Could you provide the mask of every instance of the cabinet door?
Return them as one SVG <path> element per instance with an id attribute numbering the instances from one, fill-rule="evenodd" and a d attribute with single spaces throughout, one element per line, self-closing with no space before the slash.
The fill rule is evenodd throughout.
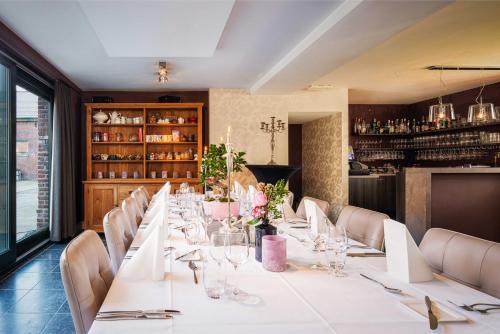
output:
<path id="1" fill-rule="evenodd" d="M 92 229 L 99 232 L 103 231 L 102 221 L 105 214 L 118 205 L 117 186 L 115 185 L 97 185 L 87 185 L 85 194 L 87 195 L 85 203 L 86 207 L 86 229 Z"/>
<path id="2" fill-rule="evenodd" d="M 133 191 L 139 187 L 139 185 L 138 185 L 132 184 L 134 185 L 118 185 L 118 204 L 121 205 L 122 201 L 126 199 Z"/>

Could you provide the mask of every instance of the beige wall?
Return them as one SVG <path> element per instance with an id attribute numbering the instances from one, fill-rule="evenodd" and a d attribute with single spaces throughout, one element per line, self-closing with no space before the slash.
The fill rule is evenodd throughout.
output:
<path id="1" fill-rule="evenodd" d="M 331 205 L 330 216 L 336 217 L 343 205 L 346 205 L 348 200 L 347 186 L 346 182 L 347 178 L 345 164 L 346 164 L 344 150 L 342 131 L 342 113 L 334 113 L 333 115 L 313 121 L 304 124 L 302 129 L 303 161 L 303 195 L 322 199 L 328 201 Z"/>
<path id="2" fill-rule="evenodd" d="M 266 164 L 270 158 L 269 135 L 262 133 L 259 129 L 261 121 L 269 121 L 269 116 L 274 116 L 288 122 L 288 113 L 314 113 L 323 112 L 334 113 L 332 117 L 311 122 L 304 125 L 304 159 L 303 183 L 304 195 L 310 195 L 327 200 L 335 205 L 347 204 L 348 170 L 347 152 L 348 138 L 348 94 L 347 89 L 336 89 L 324 91 L 302 91 L 287 95 L 253 95 L 244 90 L 236 89 L 210 89 L 209 93 L 210 105 L 210 143 L 218 143 L 221 137 L 226 138 L 227 127 L 231 125 L 232 141 L 236 149 L 246 151 L 247 161 L 251 164 Z M 277 135 L 276 160 L 278 164 L 288 164 L 288 132 Z"/>

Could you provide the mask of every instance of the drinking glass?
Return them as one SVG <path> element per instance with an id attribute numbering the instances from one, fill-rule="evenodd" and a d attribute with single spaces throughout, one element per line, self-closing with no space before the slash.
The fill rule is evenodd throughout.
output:
<path id="1" fill-rule="evenodd" d="M 227 278 L 226 277 L 225 267 L 224 263 L 221 265 L 217 265 L 213 262 L 205 261 L 203 264 L 203 283 L 205 291 L 208 297 L 214 299 L 220 299 L 224 295 L 226 283 Z"/>
<path id="2" fill-rule="evenodd" d="M 235 272 L 237 272 L 237 268 L 247 261 L 249 256 L 249 243 L 247 234 L 244 232 L 227 232 L 225 236 L 225 245 L 224 249 L 227 260 L 234 266 Z M 232 292 L 233 296 L 237 301 L 241 298 L 247 298 L 235 284 Z"/>
<path id="3" fill-rule="evenodd" d="M 197 218 L 193 218 L 188 221 L 186 221 L 186 225 L 184 227 L 184 231 L 189 244 L 194 245 L 195 245 L 199 244 L 202 238 L 200 237 L 201 233 L 198 219 Z"/>
<path id="4" fill-rule="evenodd" d="M 328 237 L 325 254 L 330 270 L 334 273 L 336 277 L 345 277 L 346 274 L 343 270 L 345 265 L 347 253 L 348 244 L 348 240 L 346 231 L 344 227 L 337 225 L 330 227 L 329 239 Z"/>
<path id="5" fill-rule="evenodd" d="M 215 232 L 211 234 L 210 241 L 209 253 L 212 259 L 217 262 L 218 265 L 221 266 L 226 258 L 225 251 L 225 243 L 226 235 L 223 233 Z"/>

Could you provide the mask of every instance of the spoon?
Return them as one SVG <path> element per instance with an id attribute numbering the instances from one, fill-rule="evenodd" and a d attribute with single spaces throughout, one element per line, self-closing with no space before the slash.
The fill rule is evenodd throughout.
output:
<path id="1" fill-rule="evenodd" d="M 389 287 L 378 281 L 372 278 L 361 273 L 360 274 L 361 276 L 378 284 L 382 286 L 387 292 L 394 293 L 401 293 L 402 291 L 401 289 L 393 288 Z"/>
<path id="2" fill-rule="evenodd" d="M 193 271 L 194 279 L 195 284 L 198 284 L 198 281 L 196 271 L 198 268 L 194 262 L 193 261 L 189 261 L 189 268 Z"/>

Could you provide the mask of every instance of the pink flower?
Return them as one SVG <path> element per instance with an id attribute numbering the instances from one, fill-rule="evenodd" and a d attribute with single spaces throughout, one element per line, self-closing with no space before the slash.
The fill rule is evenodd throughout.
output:
<path id="1" fill-rule="evenodd" d="M 260 218 L 261 216 L 261 208 L 259 207 L 254 207 L 251 212 L 251 215 L 255 218 Z"/>
<path id="2" fill-rule="evenodd" d="M 213 177 L 207 177 L 206 182 L 208 183 L 206 184 L 213 185 L 215 182 L 215 178 Z"/>
<path id="3" fill-rule="evenodd" d="M 254 207 L 263 206 L 265 206 L 268 202 L 268 200 L 266 196 L 263 191 L 259 191 L 255 193 L 252 203 Z"/>

